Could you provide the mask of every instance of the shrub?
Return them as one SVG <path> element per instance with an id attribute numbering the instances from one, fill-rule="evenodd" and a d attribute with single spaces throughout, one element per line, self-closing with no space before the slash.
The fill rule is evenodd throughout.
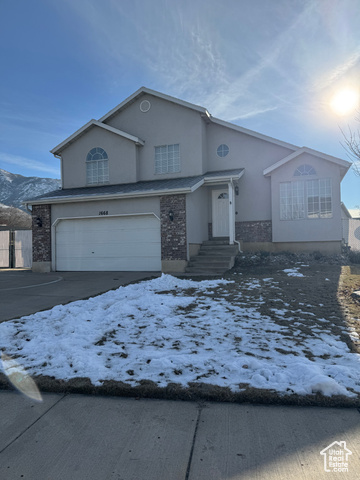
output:
<path id="1" fill-rule="evenodd" d="M 360 264 L 360 251 L 358 250 L 350 250 L 349 255 L 349 259 L 351 263 L 356 264 Z"/>
<path id="2" fill-rule="evenodd" d="M 323 259 L 324 256 L 320 251 L 316 251 L 313 253 L 313 257 L 315 260 L 319 260 Z"/>

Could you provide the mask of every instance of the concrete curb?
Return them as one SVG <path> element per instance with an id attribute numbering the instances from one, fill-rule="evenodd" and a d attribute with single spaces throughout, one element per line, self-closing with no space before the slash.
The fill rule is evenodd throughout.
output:
<path id="1" fill-rule="evenodd" d="M 141 380 L 137 386 L 133 386 L 120 381 L 106 380 L 99 386 L 93 385 L 89 378 L 74 378 L 67 381 L 47 376 L 39 376 L 32 377 L 41 392 L 64 394 L 68 393 L 89 395 L 110 396 L 188 401 L 208 401 L 230 403 L 245 403 L 261 405 L 281 405 L 304 406 L 354 408 L 360 409 L 360 397 L 348 397 L 341 395 L 325 396 L 319 393 L 301 396 L 296 394 L 282 395 L 274 391 L 249 387 L 239 392 L 232 392 L 229 388 L 203 383 L 190 383 L 188 387 L 173 383 L 169 384 L 165 387 L 160 387 L 155 383 L 149 380 Z M 0 389 L 7 390 L 13 390 L 12 386 L 5 375 L 0 372 Z"/>

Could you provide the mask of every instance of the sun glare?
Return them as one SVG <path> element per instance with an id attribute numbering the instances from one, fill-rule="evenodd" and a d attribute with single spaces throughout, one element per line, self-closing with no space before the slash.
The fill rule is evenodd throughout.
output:
<path id="1" fill-rule="evenodd" d="M 359 95 L 358 91 L 352 88 L 347 88 L 338 91 L 332 98 L 330 104 L 331 108 L 337 115 L 344 116 L 349 114 L 355 111 L 359 106 Z"/>

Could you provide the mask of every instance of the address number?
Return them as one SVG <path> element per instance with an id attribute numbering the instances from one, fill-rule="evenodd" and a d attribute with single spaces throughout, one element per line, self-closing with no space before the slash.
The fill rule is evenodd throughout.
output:
<path id="1" fill-rule="evenodd" d="M 99 211 L 99 215 L 108 215 L 108 211 Z"/>

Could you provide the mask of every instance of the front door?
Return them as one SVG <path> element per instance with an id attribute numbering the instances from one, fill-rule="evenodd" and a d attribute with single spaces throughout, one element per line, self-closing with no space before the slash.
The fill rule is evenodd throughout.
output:
<path id="1" fill-rule="evenodd" d="M 229 237 L 229 195 L 227 189 L 221 190 L 212 190 L 212 233 L 213 237 Z"/>

